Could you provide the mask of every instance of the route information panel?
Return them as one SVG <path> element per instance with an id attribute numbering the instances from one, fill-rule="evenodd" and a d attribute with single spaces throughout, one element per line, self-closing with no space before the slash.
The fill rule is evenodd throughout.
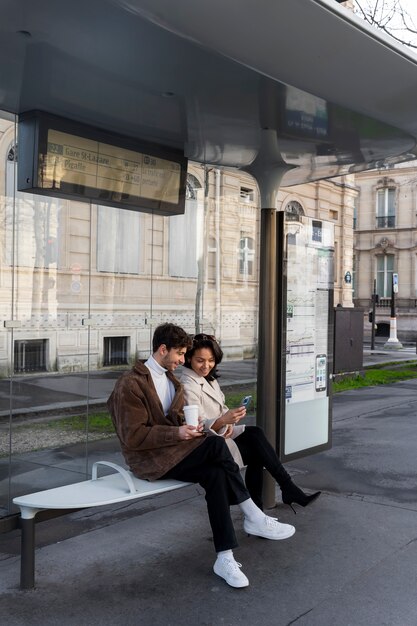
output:
<path id="1" fill-rule="evenodd" d="M 286 222 L 285 231 L 286 265 L 287 269 L 285 375 L 285 455 L 326 444 L 329 439 L 329 394 L 328 383 L 329 377 L 328 366 L 330 346 L 329 341 L 329 313 L 332 306 L 334 272 L 333 268 L 334 246 L 333 224 L 309 218 L 303 216 L 297 221 Z"/>
<path id="2" fill-rule="evenodd" d="M 18 189 L 22 191 L 72 199 L 141 211 L 155 211 L 164 215 L 174 215 L 184 213 L 187 160 L 181 151 L 132 138 L 118 136 L 106 131 L 41 112 L 33 111 L 22 115 L 19 121 Z"/>
<path id="3" fill-rule="evenodd" d="M 179 198 L 180 174 L 180 164 L 145 154 L 49 129 L 48 133 L 47 150 L 40 173 L 39 185 L 45 188 L 60 188 L 64 183 L 111 191 L 138 197 L 169 202 L 177 205 Z"/>

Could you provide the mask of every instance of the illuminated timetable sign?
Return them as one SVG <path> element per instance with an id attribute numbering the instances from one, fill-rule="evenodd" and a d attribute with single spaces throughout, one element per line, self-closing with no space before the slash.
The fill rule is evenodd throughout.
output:
<path id="1" fill-rule="evenodd" d="M 154 211 L 163 215 L 172 215 L 184 213 L 187 160 L 181 152 L 171 149 L 115 135 L 71 121 L 39 112 L 33 112 L 22 115 L 19 122 L 18 190 L 79 200 L 147 212 Z"/>

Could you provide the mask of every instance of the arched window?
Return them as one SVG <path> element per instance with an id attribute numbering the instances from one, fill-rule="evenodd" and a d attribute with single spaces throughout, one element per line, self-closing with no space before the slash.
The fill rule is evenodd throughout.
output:
<path id="1" fill-rule="evenodd" d="M 12 144 L 8 152 L 7 157 L 7 161 L 16 162 L 17 162 L 17 144 Z"/>
<path id="2" fill-rule="evenodd" d="M 187 174 L 186 185 L 186 200 L 196 200 L 197 198 L 197 190 L 201 188 L 201 186 L 198 180 L 195 176 L 191 174 Z"/>
<path id="3" fill-rule="evenodd" d="M 293 200 L 293 201 L 288 202 L 285 208 L 285 217 L 286 221 L 295 221 L 299 222 L 302 221 L 300 218 L 305 215 L 303 208 L 299 202 Z"/>
<path id="4" fill-rule="evenodd" d="M 16 187 L 17 145 L 13 142 L 7 152 L 6 161 L 6 178 L 5 182 L 6 202 L 4 217 L 4 255 L 5 263 L 25 267 L 32 267 L 45 268 L 57 264 L 59 256 L 60 223 L 61 201 L 56 198 L 40 196 L 28 193 L 18 192 Z"/>
<path id="5" fill-rule="evenodd" d="M 296 245 L 296 239 L 297 235 L 300 231 L 302 222 L 302 218 L 305 214 L 303 209 L 300 203 L 294 200 L 287 203 L 285 207 L 285 220 L 287 224 L 287 241 L 289 245 Z"/>
<path id="6" fill-rule="evenodd" d="M 186 196 L 185 211 L 183 215 L 169 217 L 169 276 L 188 278 L 197 278 L 198 274 L 198 258 L 202 253 L 203 221 L 203 207 L 198 198 L 198 191 L 202 188 L 200 183 L 194 175 L 188 173 L 186 184 Z"/>

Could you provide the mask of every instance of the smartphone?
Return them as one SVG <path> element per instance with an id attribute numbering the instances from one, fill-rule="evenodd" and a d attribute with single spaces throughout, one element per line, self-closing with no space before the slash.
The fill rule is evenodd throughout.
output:
<path id="1" fill-rule="evenodd" d="M 316 391 L 322 391 L 326 390 L 327 364 L 327 360 L 326 355 L 322 354 L 316 356 L 315 387 Z"/>
<path id="2" fill-rule="evenodd" d="M 242 399 L 241 404 L 243 406 L 246 408 L 247 408 L 252 398 L 252 396 L 250 395 L 248 396 L 246 396 Z"/>

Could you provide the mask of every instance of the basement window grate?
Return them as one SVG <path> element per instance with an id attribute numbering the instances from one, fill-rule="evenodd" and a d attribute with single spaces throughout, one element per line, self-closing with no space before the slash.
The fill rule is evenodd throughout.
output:
<path id="1" fill-rule="evenodd" d="M 14 343 L 14 373 L 25 373 L 42 372 L 47 371 L 47 339 L 38 339 L 36 340 L 16 340 Z"/>
<path id="2" fill-rule="evenodd" d="M 125 336 L 121 337 L 104 337 L 104 353 L 103 366 L 124 365 L 128 364 L 128 337 Z"/>

